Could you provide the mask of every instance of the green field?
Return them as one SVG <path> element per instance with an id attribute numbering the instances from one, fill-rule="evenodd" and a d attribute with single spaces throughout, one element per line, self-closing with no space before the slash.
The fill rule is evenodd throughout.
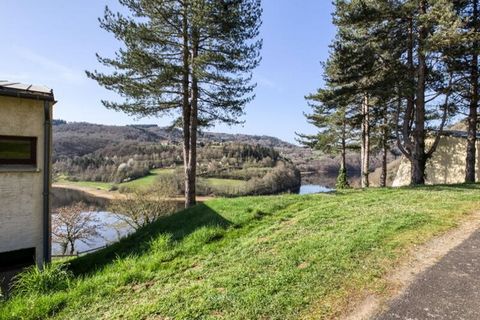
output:
<path id="1" fill-rule="evenodd" d="M 114 184 L 114 183 L 103 182 L 83 181 L 70 181 L 63 176 L 61 177 L 56 179 L 55 182 L 64 185 L 69 185 L 88 188 L 103 190 L 110 190 Z"/>
<path id="2" fill-rule="evenodd" d="M 208 182 L 207 183 L 213 187 L 240 187 L 245 185 L 245 181 L 240 180 L 228 179 L 212 178 L 208 178 L 204 180 Z"/>
<path id="3" fill-rule="evenodd" d="M 159 175 L 164 175 L 173 174 L 175 170 L 176 169 L 154 169 L 150 171 L 150 174 L 144 177 L 120 184 L 119 185 L 119 186 L 123 186 L 131 189 L 146 188 L 147 188 L 153 185 Z"/>
<path id="4" fill-rule="evenodd" d="M 160 220 L 119 243 L 96 253 L 72 260 L 70 267 L 75 274 L 65 290 L 54 290 L 45 294 L 34 292 L 16 296 L 9 301 L 0 304 L 0 319 L 296 319 L 300 318 L 329 319 L 339 315 L 351 300 L 365 290 L 381 294 L 388 288 L 385 276 L 411 248 L 451 228 L 480 206 L 480 187 L 476 185 L 393 189 L 352 190 L 320 195 L 290 195 L 212 200 Z"/>
<path id="5" fill-rule="evenodd" d="M 79 181 L 70 181 L 64 176 L 59 177 L 56 181 L 58 183 L 69 185 L 98 189 L 103 190 L 109 190 L 115 185 L 120 186 L 124 186 L 131 189 L 143 188 L 148 187 L 154 184 L 156 179 L 159 175 L 166 174 L 172 174 L 174 171 L 174 169 L 152 169 L 149 175 L 127 182 L 118 184 L 105 182 Z"/>
<path id="6" fill-rule="evenodd" d="M 113 186 L 123 187 L 127 189 L 134 190 L 151 187 L 155 183 L 158 176 L 173 174 L 176 169 L 152 169 L 149 175 L 131 181 L 118 184 L 103 182 L 81 181 L 70 181 L 64 176 L 59 177 L 55 182 L 62 184 L 102 190 L 111 190 Z M 246 185 L 246 181 L 232 179 L 210 178 L 198 178 L 199 182 L 206 183 L 214 192 L 219 191 L 224 192 L 230 190 L 234 191 L 240 189 Z"/>
<path id="7" fill-rule="evenodd" d="M 245 187 L 247 182 L 242 180 L 227 179 L 217 178 L 208 178 L 204 179 L 199 179 L 199 183 L 204 183 L 215 193 L 226 194 L 230 194 L 234 195 L 236 194 Z"/>

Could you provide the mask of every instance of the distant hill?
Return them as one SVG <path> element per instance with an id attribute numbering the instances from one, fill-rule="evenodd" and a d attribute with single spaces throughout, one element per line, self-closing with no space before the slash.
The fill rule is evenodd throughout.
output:
<path id="1" fill-rule="evenodd" d="M 177 129 L 173 129 L 150 124 L 146 125 L 138 125 L 116 126 L 94 124 L 82 122 L 76 122 L 68 123 L 62 120 L 55 120 L 53 123 L 53 134 L 54 152 L 55 158 L 81 156 L 92 153 L 104 148 L 122 144 L 152 142 L 165 144 L 180 145 L 182 141 L 181 131 Z M 267 136 L 205 132 L 200 132 L 198 140 L 198 144 L 205 144 L 215 142 L 235 142 L 245 144 L 258 145 L 280 149 L 287 148 L 299 148 L 299 147 L 274 137 Z"/>
<path id="2" fill-rule="evenodd" d="M 181 130 L 149 124 L 118 126 L 104 125 L 81 122 L 68 123 L 62 120 L 54 120 L 53 128 L 54 161 L 63 158 L 71 158 L 92 154 L 105 156 L 134 154 L 139 147 L 158 143 L 169 146 L 182 146 Z M 325 185 L 330 187 L 334 186 L 340 163 L 338 155 L 330 155 L 292 144 L 275 137 L 263 135 L 234 134 L 210 132 L 200 132 L 198 142 L 200 147 L 213 143 L 234 143 L 252 145 L 257 145 L 274 148 L 283 156 L 291 160 L 300 171 L 304 173 L 304 182 L 308 183 Z M 349 152 L 347 158 L 348 170 L 352 185 L 357 186 L 360 170 L 360 159 L 357 152 Z M 380 166 L 380 158 L 374 154 L 371 159 L 371 170 L 373 171 Z M 393 155 L 389 155 L 390 161 L 397 159 Z M 375 174 L 372 179 L 376 181 Z"/>

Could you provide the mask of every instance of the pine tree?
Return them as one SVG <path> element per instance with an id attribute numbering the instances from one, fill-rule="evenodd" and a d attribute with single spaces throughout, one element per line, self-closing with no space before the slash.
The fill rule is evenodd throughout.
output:
<path id="1" fill-rule="evenodd" d="M 465 167 L 465 182 L 473 184 L 476 180 L 476 152 L 478 117 L 479 93 L 479 67 L 478 56 L 480 51 L 479 40 L 480 42 L 479 31 L 480 31 L 479 0 L 462 0 L 454 2 L 459 17 L 463 23 L 458 40 L 450 45 L 447 50 L 448 60 L 448 67 L 451 72 L 455 74 L 455 101 L 461 114 L 466 109 L 467 123 L 466 166 Z"/>
<path id="2" fill-rule="evenodd" d="M 337 0 L 334 16 L 334 22 L 338 28 L 337 36 L 332 46 L 332 54 L 337 61 L 338 68 L 334 75 L 329 75 L 332 81 L 338 89 L 337 92 L 357 105 L 357 124 L 360 130 L 361 162 L 361 187 L 369 187 L 370 154 L 374 145 L 374 138 L 379 135 L 391 137 L 391 132 L 383 132 L 392 129 L 391 125 L 382 126 L 385 117 L 376 109 L 383 109 L 390 99 L 395 99 L 396 95 L 391 92 L 397 81 L 397 77 L 403 73 L 392 72 L 398 65 L 398 61 L 402 52 L 387 39 L 398 36 L 395 27 L 396 26 L 383 18 L 391 9 L 390 4 L 384 1 Z M 384 102 L 382 106 L 374 105 L 380 101 Z"/>
<path id="3" fill-rule="evenodd" d="M 478 57 L 480 50 L 478 35 L 480 31 L 479 0 L 468 1 L 470 5 L 470 12 L 466 11 L 469 18 L 467 28 L 473 33 L 473 37 L 472 41 L 468 41 L 470 44 L 467 51 L 470 55 L 470 63 L 468 63 L 469 71 L 469 92 L 468 99 L 469 108 L 467 136 L 466 167 L 466 171 L 465 182 L 470 183 L 476 183 L 476 174 L 475 170 L 476 166 L 476 152 L 477 134 L 478 118 L 479 94 L 479 62 Z"/>
<path id="4" fill-rule="evenodd" d="M 254 84 L 251 83 L 251 71 L 259 64 L 260 58 L 259 53 L 262 43 L 258 38 L 262 12 L 260 0 L 119 0 L 129 14 L 115 13 L 106 8 L 104 17 L 100 21 L 101 27 L 114 35 L 122 44 L 122 48 L 117 51 L 114 58 L 107 58 L 97 55 L 99 62 L 114 71 L 109 73 L 87 71 L 87 75 L 109 90 L 117 92 L 124 100 L 123 102 L 111 101 L 102 101 L 105 107 L 137 116 L 159 116 L 167 114 L 177 115 L 176 125 L 181 127 L 183 132 L 183 149 L 185 177 L 185 207 L 195 205 L 196 162 L 197 134 L 199 127 L 221 122 L 232 124 L 238 123 L 244 107 L 253 97 Z"/>
<path id="5" fill-rule="evenodd" d="M 383 152 L 386 159 L 387 142 L 392 138 L 392 122 L 396 123 L 397 144 L 404 155 L 410 160 L 412 169 L 411 176 L 412 184 L 424 184 L 426 163 L 435 150 L 447 119 L 454 79 L 447 67 L 446 49 L 458 40 L 458 28 L 460 24 L 450 0 L 336 0 L 335 5 L 334 22 L 338 28 L 337 36 L 332 46 L 331 56 L 335 57 L 337 67 L 334 73 L 329 74 L 330 86 L 334 88 L 336 93 L 358 106 L 357 117 L 361 132 L 362 186 L 368 186 L 368 165 L 372 136 L 383 136 Z M 433 133 L 434 143 L 427 149 L 426 142 L 427 136 Z M 393 109 L 396 117 L 385 118 L 385 114 L 392 113 Z M 386 161 L 383 165 L 385 175 Z"/>
<path id="6" fill-rule="evenodd" d="M 412 184 L 424 184 L 426 163 L 437 147 L 446 119 L 452 87 L 452 78 L 446 67 L 446 62 L 443 55 L 445 47 L 455 39 L 458 22 L 450 0 L 434 0 L 430 1 L 420 0 L 378 0 L 374 1 L 352 0 L 350 1 L 341 1 L 355 15 L 349 14 L 345 23 L 351 27 L 360 23 L 368 26 L 368 42 L 374 50 L 377 63 L 375 69 L 382 70 L 381 75 L 371 88 L 381 94 L 374 94 L 382 100 L 387 96 L 391 103 L 397 101 L 396 120 L 397 145 L 405 156 L 410 160 L 412 169 L 411 176 Z M 434 142 L 427 150 L 426 143 L 427 135 L 434 133 Z M 393 53 L 389 56 L 388 49 Z"/>
<path id="7" fill-rule="evenodd" d="M 452 89 L 452 76 L 446 68 L 444 50 L 455 37 L 458 27 L 458 19 L 449 0 L 436 0 L 432 1 L 420 0 L 401 1 L 398 10 L 398 14 L 395 18 L 404 29 L 406 46 L 404 51 L 406 57 L 403 61 L 408 79 L 401 86 L 400 98 L 406 101 L 405 107 L 398 110 L 399 120 L 399 125 L 402 129 L 398 131 L 398 145 L 403 154 L 409 159 L 412 167 L 411 176 L 411 184 L 417 185 L 425 183 L 425 174 L 426 164 L 437 148 L 448 114 Z M 433 142 L 429 148 L 425 145 L 428 133 L 433 133 Z"/>
<path id="8" fill-rule="evenodd" d="M 310 95 L 306 97 L 313 110 L 312 114 L 306 114 L 307 121 L 319 129 L 318 133 L 313 135 L 297 134 L 299 138 L 297 140 L 303 145 L 313 149 L 320 150 L 328 154 L 340 154 L 340 165 L 336 185 L 337 189 L 349 188 L 346 158 L 347 149 L 356 147 L 350 126 L 350 119 L 348 119 L 348 106 L 329 100 L 333 95 L 331 91 L 321 89 L 315 94 Z"/>
<path id="9" fill-rule="evenodd" d="M 350 96 L 344 94 L 344 89 L 336 86 L 336 84 L 333 80 L 339 69 L 338 60 L 338 56 L 332 55 L 331 59 L 324 64 L 324 76 L 326 84 L 325 88 L 319 89 L 316 93 L 308 95 L 306 99 L 313 112 L 305 115 L 308 122 L 317 127 L 318 133 L 313 135 L 297 134 L 299 138 L 298 140 L 302 145 L 328 153 L 335 154 L 340 154 L 340 166 L 337 180 L 336 187 L 340 189 L 349 187 L 346 159 L 346 153 L 348 149 L 358 148 L 358 142 L 355 138 L 358 136 L 355 126 L 356 121 L 355 117 L 356 105 L 351 103 Z"/>

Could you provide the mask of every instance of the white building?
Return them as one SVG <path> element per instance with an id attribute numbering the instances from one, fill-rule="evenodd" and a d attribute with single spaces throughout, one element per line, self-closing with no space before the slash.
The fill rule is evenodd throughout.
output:
<path id="1" fill-rule="evenodd" d="M 26 266 L 36 263 L 40 266 L 45 262 L 50 260 L 50 202 L 49 198 L 51 185 L 50 159 L 51 149 L 51 130 L 52 108 L 55 102 L 52 90 L 45 87 L 0 81 L 0 271 Z"/>

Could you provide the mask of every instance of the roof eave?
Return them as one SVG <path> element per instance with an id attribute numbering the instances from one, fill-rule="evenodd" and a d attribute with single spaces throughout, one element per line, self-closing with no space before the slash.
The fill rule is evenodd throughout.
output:
<path id="1" fill-rule="evenodd" d="M 7 96 L 21 98 L 38 100 L 45 101 L 50 101 L 55 102 L 53 92 L 49 93 L 49 94 L 31 91 L 30 92 L 22 90 L 12 89 L 11 89 L 4 87 L 0 87 L 0 96 Z"/>

